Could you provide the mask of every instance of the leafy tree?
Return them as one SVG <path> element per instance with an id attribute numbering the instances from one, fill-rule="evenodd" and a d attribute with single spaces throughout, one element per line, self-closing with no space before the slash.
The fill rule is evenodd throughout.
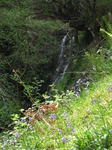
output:
<path id="1" fill-rule="evenodd" d="M 112 8 L 112 4 L 111 6 L 112 0 L 107 1 L 103 0 L 104 1 L 98 0 L 62 0 L 64 1 L 57 0 L 53 0 L 49 2 L 51 2 L 54 8 L 54 14 L 56 15 L 65 22 L 69 22 L 70 27 L 74 28 L 74 34 L 76 38 L 75 37 L 77 44 L 78 42 L 78 31 L 86 31 L 88 36 L 90 33 L 92 38 L 95 38 L 96 34 L 97 34 L 99 29 L 99 25 L 97 21 L 98 18 L 99 20 L 104 15 L 105 15 L 110 11 L 111 13 Z"/>

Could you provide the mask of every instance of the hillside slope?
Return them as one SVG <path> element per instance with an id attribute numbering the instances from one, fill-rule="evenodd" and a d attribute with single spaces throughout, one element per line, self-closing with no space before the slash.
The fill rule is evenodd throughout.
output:
<path id="1" fill-rule="evenodd" d="M 55 88 L 52 97 L 55 101 L 57 103 L 57 107 L 58 111 L 57 112 L 52 109 L 50 112 L 43 116 L 43 121 L 35 120 L 33 124 L 30 117 L 28 123 L 26 117 L 19 117 L 17 114 L 13 116 L 13 119 L 15 126 L 13 131 L 9 131 L 4 134 L 1 139 L 1 144 L 2 148 L 11 149 L 15 147 L 19 150 L 25 149 L 27 148 L 37 150 L 50 150 L 54 149 L 59 150 L 73 150 L 71 149 L 83 150 L 87 149 L 88 150 L 92 149 L 96 150 L 100 150 L 107 149 L 111 150 L 112 146 L 112 117 L 111 113 L 112 107 L 112 74 L 111 76 L 112 68 L 111 66 L 112 62 L 111 56 L 108 56 L 108 59 L 105 60 L 105 58 L 100 55 L 95 59 L 96 63 L 90 71 L 89 75 L 85 78 L 81 78 L 77 80 L 76 85 L 72 87 L 72 90 L 68 90 L 65 92 L 58 92 Z M 99 70 L 105 65 L 105 70 Z M 46 100 L 50 97 L 45 94 Z M 97 59 L 98 59 L 100 65 L 97 64 Z M 87 59 L 83 59 L 83 62 L 87 61 Z M 101 62 L 102 58 L 104 58 L 104 61 Z M 89 54 L 89 58 L 91 59 Z M 11 136 L 7 135 L 11 134 Z"/>

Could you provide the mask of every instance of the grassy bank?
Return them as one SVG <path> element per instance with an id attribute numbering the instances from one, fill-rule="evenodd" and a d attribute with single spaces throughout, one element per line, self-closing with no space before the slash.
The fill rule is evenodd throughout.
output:
<path id="1" fill-rule="evenodd" d="M 45 121 L 36 121 L 32 124 L 27 122 L 25 118 L 21 118 L 17 115 L 14 115 L 13 118 L 15 126 L 13 131 L 9 131 L 5 132 L 5 134 L 1 139 L 1 144 L 2 148 L 13 150 L 11 149 L 15 148 L 19 150 L 26 149 L 44 150 L 53 149 L 63 149 L 61 150 L 68 149 L 78 149 L 82 150 L 87 149 L 111 149 L 112 141 L 112 118 L 111 114 L 112 104 L 111 106 L 112 101 L 111 96 L 112 98 L 112 75 L 107 75 L 103 77 L 97 82 L 91 82 L 88 86 L 88 90 L 83 90 L 77 97 L 73 90 L 65 93 L 60 94 L 56 91 L 54 97 L 58 104 L 58 113 L 52 112 L 44 116 Z M 47 120 L 52 120 L 52 123 Z"/>

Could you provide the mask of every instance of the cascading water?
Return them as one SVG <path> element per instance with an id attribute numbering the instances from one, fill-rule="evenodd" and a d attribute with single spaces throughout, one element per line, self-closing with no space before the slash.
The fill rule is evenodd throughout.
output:
<path id="1" fill-rule="evenodd" d="M 68 50 L 69 51 L 66 62 L 65 62 L 63 71 L 62 76 L 63 78 L 68 68 L 70 61 L 73 49 L 72 44 L 73 46 L 74 41 L 74 37 L 73 36 L 69 43 L 70 47 Z"/>
<path id="2" fill-rule="evenodd" d="M 55 74 L 53 80 L 52 84 L 56 85 L 56 83 L 57 83 L 59 79 L 63 78 L 68 68 L 70 61 L 70 60 L 72 53 L 73 50 L 72 45 L 74 41 L 74 37 L 72 37 L 72 39 L 68 42 L 69 39 L 67 35 L 65 35 L 62 40 L 61 45 L 60 53 L 58 59 L 58 66 L 57 66 Z"/>
<path id="3" fill-rule="evenodd" d="M 55 74 L 53 80 L 53 84 L 55 85 L 58 81 L 60 79 L 61 75 L 63 72 L 64 58 L 64 49 L 67 36 L 68 35 L 65 35 L 62 41 L 61 45 L 61 49 L 58 60 L 58 66 L 57 66 Z"/>

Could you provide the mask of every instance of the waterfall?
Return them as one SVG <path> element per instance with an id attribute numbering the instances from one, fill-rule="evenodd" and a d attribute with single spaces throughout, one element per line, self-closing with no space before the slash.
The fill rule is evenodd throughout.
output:
<path id="1" fill-rule="evenodd" d="M 56 83 L 57 83 L 59 79 L 63 78 L 67 70 L 69 65 L 70 59 L 72 52 L 72 45 L 74 41 L 74 37 L 72 37 L 72 39 L 67 43 L 68 38 L 67 35 L 65 35 L 62 40 L 61 45 L 60 52 L 58 58 L 58 63 L 54 76 L 52 84 L 56 85 Z"/>
<path id="2" fill-rule="evenodd" d="M 63 68 L 64 66 L 64 58 L 65 60 L 64 55 L 64 50 L 65 44 L 67 37 L 67 35 L 65 35 L 62 40 L 61 45 L 60 53 L 58 59 L 58 66 L 57 66 L 55 74 L 53 80 L 53 84 L 55 85 L 58 81 L 60 79 L 61 75 L 63 72 L 64 70 L 65 72 L 65 68 Z"/>
<path id="3" fill-rule="evenodd" d="M 67 60 L 64 65 L 63 74 L 62 72 L 62 76 L 63 78 L 68 68 L 70 61 L 71 56 L 72 54 L 71 55 L 72 51 L 72 45 L 74 42 L 74 37 L 72 37 L 72 38 L 69 42 L 70 48 L 68 49 L 69 53 L 68 52 Z"/>

